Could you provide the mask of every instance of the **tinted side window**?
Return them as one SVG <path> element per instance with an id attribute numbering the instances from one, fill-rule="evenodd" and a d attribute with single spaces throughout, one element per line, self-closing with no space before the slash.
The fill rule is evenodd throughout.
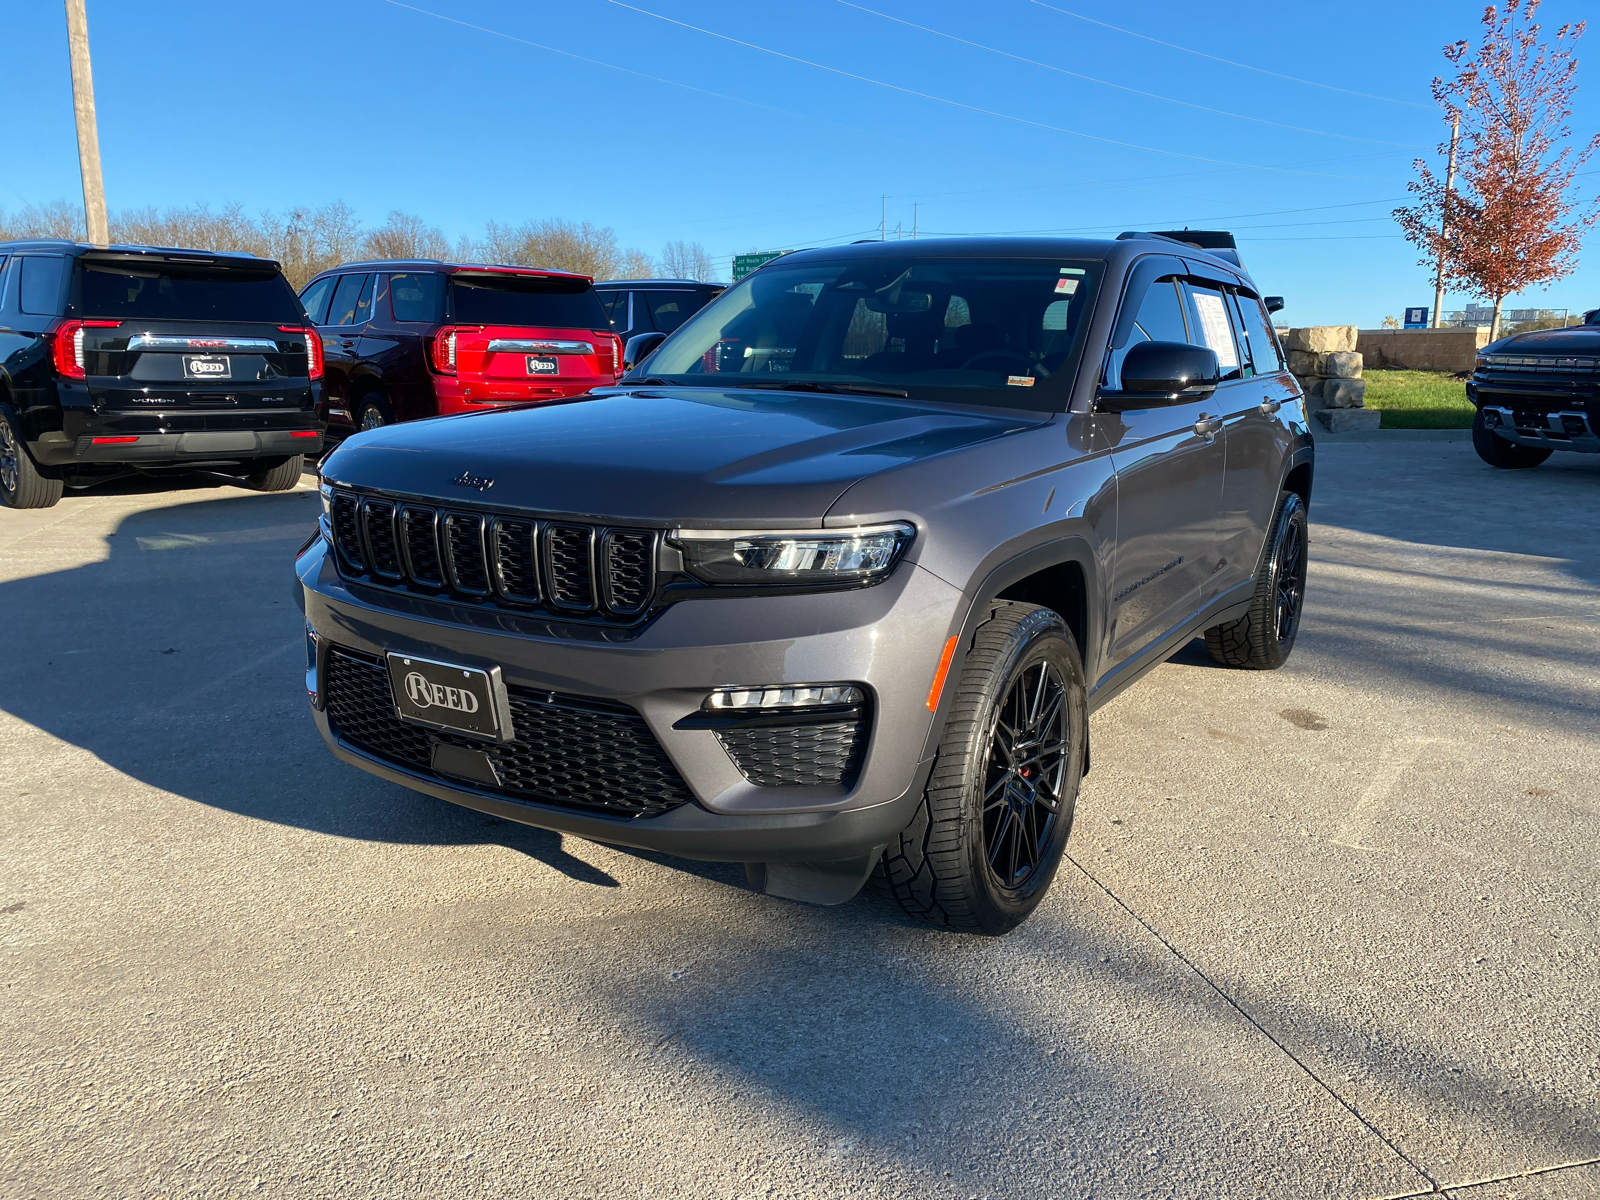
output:
<path id="1" fill-rule="evenodd" d="M 628 299 L 629 293 L 625 291 L 608 291 L 596 293 L 600 296 L 602 305 L 613 323 L 619 328 L 625 328 L 628 320 Z"/>
<path id="2" fill-rule="evenodd" d="M 366 279 L 356 303 L 353 323 L 365 323 L 371 319 L 375 277 L 369 274 Z"/>
<path id="3" fill-rule="evenodd" d="M 701 305 L 695 303 L 696 295 L 688 292 L 649 292 L 644 293 L 655 329 L 661 332 L 672 333 Z"/>
<path id="4" fill-rule="evenodd" d="M 436 272 L 397 274 L 390 277 L 389 286 L 394 319 L 401 322 L 436 322 L 442 318 L 443 277 Z"/>
<path id="5" fill-rule="evenodd" d="M 1222 378 L 1226 380 L 1239 378 L 1241 374 L 1241 359 L 1229 317 L 1227 298 L 1220 290 L 1192 285 L 1189 290 L 1193 301 L 1197 325 L 1192 342 L 1212 349 L 1217 356 Z"/>
<path id="6" fill-rule="evenodd" d="M 1280 347 L 1270 322 L 1270 318 L 1260 300 L 1244 292 L 1239 292 L 1237 298 L 1250 355 L 1256 375 L 1266 374 L 1281 370 L 1283 365 Z"/>
<path id="7" fill-rule="evenodd" d="M 22 312 L 35 315 L 60 315 L 63 285 L 66 274 L 67 262 L 64 258 L 27 256 L 18 260 L 21 271 L 20 306 Z"/>
<path id="8" fill-rule="evenodd" d="M 309 320 L 314 324 L 323 324 L 329 298 L 338 277 L 329 277 L 317 281 L 311 285 L 301 294 L 300 299 Z"/>
<path id="9" fill-rule="evenodd" d="M 351 274 L 338 277 L 338 283 L 335 289 L 326 322 L 330 326 L 354 325 L 357 321 L 357 305 L 363 291 L 370 281 L 370 275 Z M 370 291 L 368 303 L 370 308 Z"/>
<path id="10" fill-rule="evenodd" d="M 10 268 L 16 263 L 15 259 L 0 260 L 0 312 L 7 311 L 12 305 L 12 298 L 11 293 L 13 272 Z"/>
<path id="11" fill-rule="evenodd" d="M 1120 387 L 1120 367 L 1130 347 L 1145 341 L 1162 341 L 1185 342 L 1190 340 L 1185 318 L 1184 306 L 1176 279 L 1169 276 L 1152 283 L 1141 303 L 1127 344 L 1114 354 L 1111 366 L 1111 380 Z"/>

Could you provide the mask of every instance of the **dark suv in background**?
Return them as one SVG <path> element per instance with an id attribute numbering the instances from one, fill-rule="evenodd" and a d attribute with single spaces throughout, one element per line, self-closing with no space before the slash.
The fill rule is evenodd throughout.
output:
<path id="1" fill-rule="evenodd" d="M 1536 467 L 1557 450 L 1600 453 L 1600 311 L 1585 312 L 1582 326 L 1525 332 L 1495 341 L 1479 351 L 1467 393 L 1475 408 L 1472 440 L 1479 457 L 1489 464 L 1506 470 Z"/>
<path id="2" fill-rule="evenodd" d="M 302 305 L 323 336 L 328 366 L 328 420 L 334 434 L 501 405 L 563 399 L 615 381 L 620 372 L 622 346 L 589 276 L 544 269 L 445 263 L 437 260 L 387 260 L 346 264 L 314 278 L 301 293 Z"/>
<path id="3" fill-rule="evenodd" d="M 250 486 L 269 491 L 288 490 L 299 481 L 303 456 L 321 452 L 321 345 L 277 263 L 249 255 L 170 248 L 94 245 L 43 239 L 0 243 L 0 502 L 15 508 L 49 507 L 60 499 L 66 486 L 85 486 L 136 471 L 155 473 L 207 468 L 243 475 Z"/>
<path id="4" fill-rule="evenodd" d="M 614 327 L 624 344 L 637 335 L 655 332 L 670 334 L 724 290 L 726 285 L 687 280 L 652 279 L 599 282 L 595 285 Z"/>

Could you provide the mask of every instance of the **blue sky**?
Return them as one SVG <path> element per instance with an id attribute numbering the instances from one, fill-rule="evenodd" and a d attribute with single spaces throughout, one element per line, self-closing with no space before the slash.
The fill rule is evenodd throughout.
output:
<path id="1" fill-rule="evenodd" d="M 1432 303 L 1431 279 L 1386 214 L 1405 198 L 1411 160 L 1439 142 L 1442 125 L 1427 93 L 1446 41 L 1475 36 L 1481 4 L 1416 2 L 1376 12 L 1335 4 L 1070 0 L 860 0 L 627 0 L 416 0 L 280 0 L 266 7 L 179 0 L 88 0 L 106 187 L 111 207 L 239 201 L 251 210 L 343 199 L 374 225 L 392 208 L 419 214 L 454 238 L 496 221 L 559 217 L 615 227 L 621 242 L 656 254 L 670 240 L 700 241 L 717 258 L 756 248 L 797 248 L 876 236 L 884 209 L 890 235 L 1023 232 L 1111 234 L 1125 228 L 1218 227 L 1236 230 L 1246 261 L 1265 291 L 1284 293 L 1290 322 L 1375 324 L 1406 306 Z M 7 13 L 7 79 L 13 99 L 0 191 L 2 208 L 81 197 L 61 5 L 14 4 Z M 1600 237 L 1593 237 L 1580 273 L 1516 303 L 1580 309 L 1600 304 Z M 1600 130 L 1600 29 L 1582 43 L 1576 134 Z M 1549 0 L 1540 16 L 1548 28 L 1586 15 L 1575 0 Z M 1600 191 L 1599 161 L 1583 182 Z"/>

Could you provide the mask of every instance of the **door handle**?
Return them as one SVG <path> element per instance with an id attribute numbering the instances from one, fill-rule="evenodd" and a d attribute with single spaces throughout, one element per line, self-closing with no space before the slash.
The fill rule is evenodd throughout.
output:
<path id="1" fill-rule="evenodd" d="M 1269 398 L 1262 401 L 1260 407 L 1260 411 L 1265 415 L 1270 415 L 1278 412 L 1281 407 L 1281 401 Z"/>
<path id="2" fill-rule="evenodd" d="M 1219 417 L 1210 417 L 1202 414 L 1193 427 L 1196 434 L 1211 438 L 1223 427 L 1223 420 Z"/>

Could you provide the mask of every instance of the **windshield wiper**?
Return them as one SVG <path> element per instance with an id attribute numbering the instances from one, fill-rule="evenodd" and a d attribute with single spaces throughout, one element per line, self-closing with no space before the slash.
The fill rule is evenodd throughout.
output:
<path id="1" fill-rule="evenodd" d="M 730 385 L 741 388 L 764 388 L 772 390 L 784 390 L 847 394 L 872 395 L 899 398 L 908 398 L 910 394 L 908 390 L 876 385 L 840 382 L 799 380 L 781 382 L 751 381 Z"/>

